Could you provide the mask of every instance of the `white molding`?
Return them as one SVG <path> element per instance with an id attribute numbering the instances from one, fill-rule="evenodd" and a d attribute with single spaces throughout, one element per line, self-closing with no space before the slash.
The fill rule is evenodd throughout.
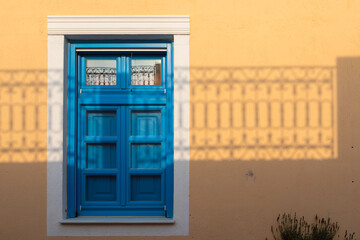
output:
<path id="1" fill-rule="evenodd" d="M 66 107 L 63 102 L 66 97 L 67 78 L 66 73 L 67 67 L 67 40 L 72 39 L 81 39 L 83 32 L 80 28 L 72 28 L 71 31 L 62 32 L 51 24 L 64 23 L 75 26 L 80 21 L 83 25 L 85 18 L 91 26 L 96 25 L 97 20 L 106 22 L 119 20 L 121 26 L 125 19 L 130 19 L 133 23 L 146 21 L 148 19 L 158 19 L 160 22 L 167 18 L 175 21 L 190 17 L 182 16 L 113 16 L 105 17 L 77 16 L 71 17 L 49 16 L 48 55 L 48 69 L 47 126 L 47 236 L 166 236 L 189 235 L 189 162 L 190 158 L 189 123 L 190 103 L 189 76 L 189 33 L 183 35 L 175 23 L 174 30 L 166 33 L 173 36 L 174 66 L 174 216 L 172 220 L 149 224 L 131 222 L 123 224 L 119 221 L 107 224 L 99 218 L 91 221 L 102 222 L 101 224 L 93 223 L 86 223 L 78 224 L 79 220 L 74 222 L 64 220 L 66 201 L 66 148 L 64 148 L 64 131 L 66 127 Z M 106 38 L 119 40 L 119 35 L 103 35 L 103 29 L 91 29 L 86 30 L 91 32 L 93 40 Z M 131 39 L 152 40 L 151 36 L 143 37 L 148 32 L 141 32 L 139 28 L 134 30 L 140 35 L 131 35 Z M 123 32 L 130 33 L 120 27 L 116 30 L 116 34 Z"/>
<path id="2" fill-rule="evenodd" d="M 48 16 L 48 35 L 69 35 L 74 34 L 78 35 L 91 34 L 137 34 L 183 34 L 187 35 L 190 34 L 190 21 L 189 16 L 183 15 L 184 16 L 156 15 L 151 16 Z"/>

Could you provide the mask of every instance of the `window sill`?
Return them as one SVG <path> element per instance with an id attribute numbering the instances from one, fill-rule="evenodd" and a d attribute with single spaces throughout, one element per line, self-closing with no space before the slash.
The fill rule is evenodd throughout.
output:
<path id="1" fill-rule="evenodd" d="M 80 217 L 74 218 L 64 219 L 59 222 L 62 224 L 174 224 L 175 220 L 171 218 L 159 217 L 116 217 L 100 216 L 98 217 Z"/>

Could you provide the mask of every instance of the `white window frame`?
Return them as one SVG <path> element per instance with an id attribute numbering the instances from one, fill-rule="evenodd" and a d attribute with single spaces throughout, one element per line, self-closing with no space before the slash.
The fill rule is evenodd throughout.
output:
<path id="1" fill-rule="evenodd" d="M 189 162 L 190 158 L 189 149 L 189 92 L 189 43 L 190 25 L 189 16 L 48 16 L 48 61 L 47 134 L 47 236 L 163 236 L 188 235 L 189 231 Z M 173 220 L 159 217 L 80 217 L 72 219 L 66 219 L 66 143 L 66 126 L 67 58 L 67 41 L 74 39 L 91 39 L 95 40 L 110 39 L 118 40 L 127 39 L 138 39 L 147 40 L 166 39 L 170 37 L 173 39 L 174 63 L 174 215 Z"/>

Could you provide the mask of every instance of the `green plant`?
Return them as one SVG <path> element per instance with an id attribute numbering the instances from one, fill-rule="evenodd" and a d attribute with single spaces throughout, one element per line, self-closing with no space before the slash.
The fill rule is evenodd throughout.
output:
<path id="1" fill-rule="evenodd" d="M 335 236 L 339 229 L 339 226 L 337 222 L 333 223 L 331 221 L 329 217 L 327 220 L 323 218 L 320 219 L 316 214 L 315 220 L 315 224 L 311 224 L 311 240 L 317 240 L 315 239 L 324 240 L 330 240 L 334 239 Z"/>
<path id="2" fill-rule="evenodd" d="M 315 219 L 315 223 L 310 224 L 305 220 L 304 216 L 298 218 L 295 212 L 294 216 L 285 213 L 278 216 L 276 225 L 271 227 L 272 236 L 274 240 L 333 240 L 337 239 L 350 240 L 355 240 L 355 233 L 348 234 L 346 230 L 343 238 L 340 238 L 340 234 L 336 235 L 339 230 L 340 226 L 337 222 L 332 222 L 330 218 L 319 218 L 316 214 Z"/>

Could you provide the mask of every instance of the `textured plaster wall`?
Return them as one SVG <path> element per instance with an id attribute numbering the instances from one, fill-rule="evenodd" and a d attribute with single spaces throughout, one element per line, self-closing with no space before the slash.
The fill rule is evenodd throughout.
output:
<path id="1" fill-rule="evenodd" d="M 0 239 L 76 239 L 69 237 L 46 237 L 46 121 L 47 15 L 191 15 L 190 53 L 191 75 L 191 110 L 190 213 L 190 234 L 176 239 L 263 239 L 270 234 L 270 227 L 280 212 L 296 212 L 310 219 L 316 214 L 333 218 L 343 227 L 360 234 L 360 161 L 360 107 L 360 2 L 351 0 L 345 1 L 247 1 L 239 0 L 207 1 L 198 0 L 188 1 L 112 1 L 108 0 L 64 1 L 45 1 L 41 0 L 23 1 L 0 1 L 0 134 Z M 254 100 L 264 95 L 252 85 L 243 94 L 241 89 L 244 83 L 228 83 L 235 79 L 251 82 L 256 80 L 269 82 L 271 90 L 263 101 L 270 104 L 269 110 L 261 110 Z M 312 96 L 319 101 L 331 102 L 333 107 L 327 111 L 300 105 L 311 102 Z M 285 93 L 283 89 L 277 93 L 284 79 L 297 79 L 296 93 Z M 308 90 L 301 92 L 310 78 L 319 84 L 322 94 Z M 291 110 L 276 111 L 286 101 L 294 102 L 298 111 L 296 115 Z M 263 71 L 275 71 L 274 75 L 263 73 L 264 77 L 259 77 L 254 69 L 248 67 L 256 67 Z M 295 116 L 296 124 L 286 126 L 287 116 Z M 328 119 L 333 119 L 329 132 L 323 127 Z M 286 141 L 290 141 L 290 150 L 298 152 L 292 155 L 285 149 Z M 310 72 L 301 66 L 320 69 L 320 73 Z M 263 132 L 271 133 L 274 139 L 264 140 Z M 310 122 L 306 128 L 297 127 L 300 121 Z M 163 237 L 135 238 L 131 239 L 175 239 Z M 284 115 L 283 123 L 275 124 L 279 115 Z M 93 239 L 130 239 L 127 237 L 110 237 Z M 321 85 L 323 79 L 331 81 L 330 91 L 328 85 Z M 241 125 L 242 115 L 251 116 Z M 262 119 L 272 120 L 261 128 Z M 331 148 L 322 148 L 321 143 L 329 144 Z M 291 73 L 281 71 L 289 66 Z M 310 126 L 314 118 L 318 125 Z M 287 140 L 295 135 L 299 140 Z M 238 87 L 240 93 L 230 92 Z M 325 138 L 320 141 L 319 132 Z M 249 72 L 244 78 L 243 70 Z M 310 116 L 301 121 L 303 115 Z M 241 108 L 243 102 L 247 107 Z M 270 84 L 273 79 L 276 85 Z"/>

